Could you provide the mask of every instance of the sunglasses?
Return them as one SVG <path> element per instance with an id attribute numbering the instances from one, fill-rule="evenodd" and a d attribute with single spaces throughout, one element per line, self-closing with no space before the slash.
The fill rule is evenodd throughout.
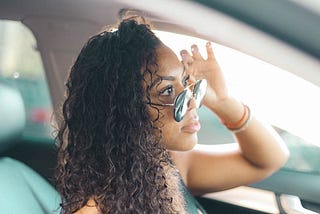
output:
<path id="1" fill-rule="evenodd" d="M 178 122 L 180 122 L 184 117 L 187 112 L 190 102 L 191 99 L 194 98 L 196 106 L 196 108 L 200 108 L 203 99 L 206 92 L 207 85 L 207 81 L 204 79 L 200 79 L 202 80 L 199 80 L 195 83 L 188 85 L 180 94 L 179 93 L 175 99 L 174 103 L 170 104 L 163 104 L 148 102 L 147 104 L 159 106 L 173 106 L 174 108 L 174 119 Z M 192 91 L 191 91 L 190 87 L 194 86 Z"/>

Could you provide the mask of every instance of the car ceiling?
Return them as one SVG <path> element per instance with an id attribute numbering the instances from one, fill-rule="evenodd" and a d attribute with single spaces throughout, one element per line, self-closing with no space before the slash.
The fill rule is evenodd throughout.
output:
<path id="1" fill-rule="evenodd" d="M 44 17 L 55 17 L 61 19 L 78 20 L 82 20 L 102 26 L 112 25 L 116 23 L 119 17 L 119 12 L 124 9 L 128 9 L 128 4 L 112 0 L 66 0 L 31 0 L 27 1 L 19 0 L 2 0 L 0 3 L 0 18 L 21 21 L 31 17 L 35 17 L 39 18 Z M 162 20 L 158 17 L 145 12 L 144 15 L 153 20 L 157 29 L 166 30 L 195 35 L 196 34 L 174 24 L 164 20 Z"/>
<path id="2" fill-rule="evenodd" d="M 33 16 L 42 17 L 40 16 L 64 17 L 68 17 L 69 20 L 73 18 L 78 20 L 81 19 L 90 20 L 93 22 L 99 22 L 105 24 L 110 24 L 116 21 L 117 14 L 119 10 L 124 6 L 120 3 L 115 4 L 113 1 L 93 0 L 88 1 L 84 0 L 54 0 L 56 1 L 48 0 L 31 0 L 27 1 L 21 0 L 2 0 L 0 4 L 0 18 L 8 18 L 14 20 L 23 20 L 27 17 Z"/>
<path id="3" fill-rule="evenodd" d="M 315 7 L 311 10 L 300 6 L 293 1 L 285 1 L 271 0 L 267 1 L 245 0 L 240 1 L 226 0 L 193 0 L 193 1 L 222 12 L 252 25 L 281 39 L 320 59 L 320 28 L 319 24 L 320 14 L 320 9 Z M 128 0 L 117 1 L 109 0 L 54 0 L 31 0 L 27 1 L 19 0 L 2 0 L 0 4 L 0 18 L 22 21 L 29 17 L 55 17 L 89 21 L 101 25 L 108 25 L 116 23 L 119 11 L 124 8 L 132 7 L 133 6 L 144 9 L 149 6 L 142 1 L 139 3 L 132 3 Z M 178 32 L 183 32 L 187 34 L 197 35 L 196 31 L 192 30 L 189 25 L 188 31 L 182 27 L 177 27 L 177 25 L 151 14 L 162 14 L 164 12 L 148 10 L 156 13 L 145 14 L 153 21 L 158 29 L 162 30 L 166 30 Z M 179 6 L 178 4 L 174 5 L 171 6 Z"/>

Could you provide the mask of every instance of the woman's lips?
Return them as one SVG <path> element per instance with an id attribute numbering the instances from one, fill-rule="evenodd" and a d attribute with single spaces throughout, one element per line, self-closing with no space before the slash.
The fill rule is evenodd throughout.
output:
<path id="1" fill-rule="evenodd" d="M 201 127 L 200 123 L 197 121 L 193 121 L 195 122 L 192 122 L 187 125 L 182 127 L 181 130 L 183 132 L 190 133 L 194 133 L 199 131 Z"/>

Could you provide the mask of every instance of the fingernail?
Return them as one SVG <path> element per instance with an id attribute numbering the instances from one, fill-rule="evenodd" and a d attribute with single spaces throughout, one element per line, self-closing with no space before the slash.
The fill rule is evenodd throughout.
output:
<path id="1" fill-rule="evenodd" d="M 193 52 L 198 52 L 198 47 L 196 45 L 192 45 L 191 50 Z"/>
<path id="2" fill-rule="evenodd" d="M 181 53 L 181 56 L 183 61 L 187 61 L 187 55 L 185 53 Z"/>
<path id="3" fill-rule="evenodd" d="M 208 47 L 212 46 L 211 45 L 211 42 L 207 42 L 206 45 Z"/>

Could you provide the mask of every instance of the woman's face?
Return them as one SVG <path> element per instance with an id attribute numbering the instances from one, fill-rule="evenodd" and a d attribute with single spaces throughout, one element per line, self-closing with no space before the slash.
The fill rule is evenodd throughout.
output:
<path id="1" fill-rule="evenodd" d="M 177 122 L 174 118 L 174 106 L 153 106 L 148 103 L 148 109 L 153 120 L 155 120 L 158 116 L 158 112 L 155 108 L 160 109 L 160 116 L 158 120 L 155 124 L 162 130 L 162 140 L 168 150 L 184 151 L 192 149 L 198 141 L 197 134 L 200 128 L 199 118 L 196 111 L 194 99 L 191 99 L 188 110 L 181 122 Z M 150 82 L 151 87 L 150 96 L 152 103 L 161 104 L 172 104 L 179 93 L 183 91 L 187 85 L 190 85 L 190 79 L 191 79 L 184 69 L 183 65 L 173 51 L 169 48 L 163 45 L 157 49 L 159 71 L 153 76 L 152 80 L 148 79 L 146 80 Z"/>

